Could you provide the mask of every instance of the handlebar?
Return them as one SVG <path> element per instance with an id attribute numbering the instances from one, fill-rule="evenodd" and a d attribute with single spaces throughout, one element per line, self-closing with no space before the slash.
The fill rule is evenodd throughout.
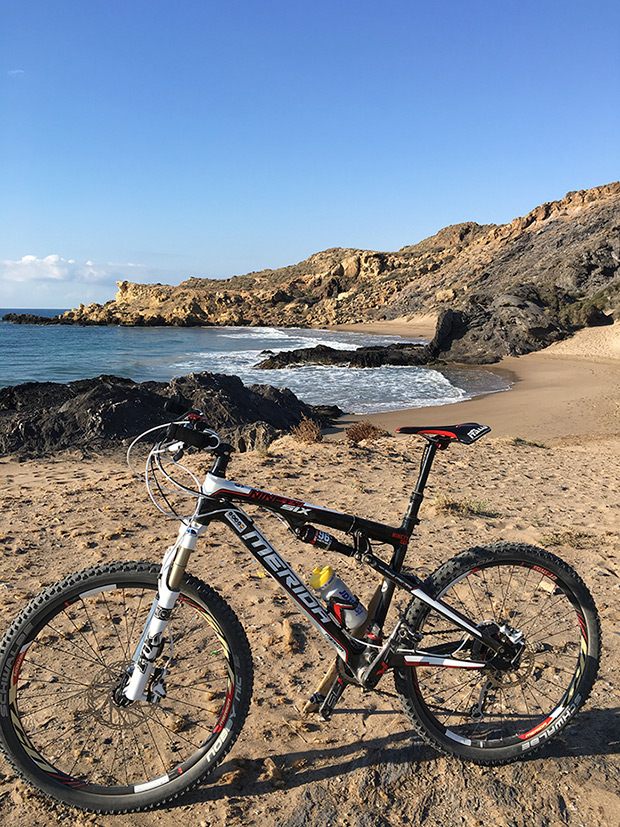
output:
<path id="1" fill-rule="evenodd" d="M 176 423 L 170 423 L 166 433 L 167 439 L 182 442 L 186 445 L 202 450 L 215 450 L 220 444 L 220 438 L 215 432 L 198 430 Z"/>
<path id="2" fill-rule="evenodd" d="M 214 459 L 210 473 L 216 476 L 225 478 L 228 464 L 231 460 L 231 456 L 235 449 L 232 445 L 222 442 L 218 434 L 204 427 L 205 417 L 201 414 L 189 414 L 187 418 L 195 427 L 189 427 L 180 423 L 173 422 L 168 425 L 166 433 L 166 439 L 178 445 L 181 450 L 175 453 L 175 461 L 183 455 L 183 447 L 189 446 L 201 450 L 206 450 L 214 453 Z"/>
<path id="3" fill-rule="evenodd" d="M 206 427 L 207 419 L 202 411 L 187 408 L 186 404 L 181 403 L 182 396 L 167 399 L 164 405 L 164 410 L 181 416 L 189 422 L 189 426 L 178 422 L 169 423 L 166 433 L 166 438 L 171 441 L 175 441 L 197 449 L 216 452 L 218 455 L 229 454 L 234 450 L 232 446 L 222 442 L 218 434 Z"/>

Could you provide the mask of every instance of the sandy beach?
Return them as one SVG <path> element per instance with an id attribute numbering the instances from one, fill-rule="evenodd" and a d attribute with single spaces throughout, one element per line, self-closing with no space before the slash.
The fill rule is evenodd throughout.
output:
<path id="1" fill-rule="evenodd" d="M 519 357 L 507 357 L 497 364 L 488 366 L 489 370 L 500 372 L 513 383 L 510 390 L 449 405 L 411 409 L 362 417 L 346 417 L 338 424 L 344 427 L 351 422 L 365 418 L 391 432 L 402 425 L 445 425 L 472 421 L 490 425 L 494 436 L 519 436 L 526 439 L 554 444 L 568 440 L 579 441 L 620 435 L 620 321 L 612 325 L 581 330 L 571 338 L 538 352 Z M 343 326 L 344 330 L 404 336 L 431 338 L 434 331 L 434 317 L 425 316 L 407 321 L 401 320 L 376 324 Z"/>
<path id="2" fill-rule="evenodd" d="M 483 768 L 442 757 L 413 737 L 389 678 L 371 695 L 350 687 L 329 724 L 302 717 L 299 711 L 332 660 L 331 652 L 232 536 L 213 529 L 189 561 L 192 573 L 214 585 L 238 614 L 248 634 L 255 662 L 254 698 L 242 736 L 211 779 L 179 801 L 154 812 L 120 816 L 77 815 L 43 798 L 15 777 L 7 763 L 0 764 L 0 824 L 11 827 L 65 822 L 116 827 L 176 827 L 180 818 L 197 827 L 405 827 L 477 827 L 484 822 L 519 827 L 606 827 L 620 823 L 620 537 L 620 324 L 587 330 L 541 353 L 504 361 L 497 367 L 515 377 L 512 390 L 437 409 L 412 410 L 371 417 L 389 431 L 400 425 L 478 421 L 492 426 L 492 434 L 469 447 L 457 445 L 439 456 L 421 513 L 422 521 L 408 564 L 423 577 L 459 550 L 502 539 L 547 547 L 577 568 L 595 597 L 602 621 L 604 652 L 599 677 L 587 706 L 562 734 L 529 760 L 498 768 Z M 0 621 L 3 631 L 14 616 L 44 586 L 82 567 L 117 560 L 146 559 L 158 562 L 177 529 L 153 508 L 140 482 L 131 476 L 120 451 L 103 455 L 64 454 L 42 460 L 0 458 Z M 341 432 L 320 443 L 305 445 L 287 435 L 264 451 L 236 455 L 229 475 L 237 481 L 381 521 L 397 522 L 404 511 L 417 471 L 422 441 L 413 437 L 387 437 L 356 447 Z M 259 523 L 296 572 L 306 580 L 315 565 L 331 564 L 364 602 L 376 582 L 352 562 L 296 543 L 275 519 L 256 513 Z M 433 320 L 426 327 L 414 321 L 364 327 L 365 331 L 427 336 Z"/>

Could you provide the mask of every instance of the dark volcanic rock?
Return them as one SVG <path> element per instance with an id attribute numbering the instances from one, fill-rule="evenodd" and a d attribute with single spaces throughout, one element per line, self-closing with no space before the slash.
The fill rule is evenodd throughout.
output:
<path id="1" fill-rule="evenodd" d="M 281 433 L 298 424 L 302 417 L 315 418 L 311 409 L 287 389 L 279 389 L 266 385 L 244 386 L 238 377 L 203 372 L 175 378 L 169 384 L 153 382 L 136 383 L 131 380 L 107 375 L 66 383 L 29 383 L 0 389 L 0 453 L 50 454 L 62 449 L 79 448 L 102 448 L 119 443 L 157 425 L 169 422 L 172 416 L 163 409 L 166 399 L 173 396 L 185 406 L 205 411 L 214 430 L 240 450 L 246 450 L 261 444 L 268 444 Z"/>
<path id="2" fill-rule="evenodd" d="M 383 365 L 412 366 L 425 365 L 436 361 L 444 355 L 448 355 L 455 341 L 464 337 L 471 322 L 464 314 L 447 309 L 440 314 L 433 339 L 425 345 L 412 343 L 394 343 L 384 346 L 368 346 L 350 350 L 341 350 L 322 345 L 314 347 L 281 352 L 268 357 L 256 366 L 265 369 L 290 367 L 301 364 L 346 364 L 352 367 L 370 368 Z"/>
<path id="3" fill-rule="evenodd" d="M 227 429 L 234 428 L 242 424 L 264 420 L 277 429 L 285 430 L 298 423 L 302 414 L 309 415 L 310 409 L 288 389 L 275 388 L 268 385 L 253 385 L 246 387 L 238 376 L 201 372 L 173 378 L 169 386 L 171 393 L 187 402 L 188 406 L 203 410 L 213 423 L 215 428 Z"/>
<path id="4" fill-rule="evenodd" d="M 313 417 L 319 421 L 322 427 L 330 427 L 336 420 L 342 416 L 345 412 L 336 405 L 309 405 Z"/>
<path id="5" fill-rule="evenodd" d="M 385 346 L 374 346 L 362 347 L 352 350 L 335 349 L 325 345 L 279 352 L 258 363 L 256 367 L 263 369 L 276 369 L 306 364 L 334 365 L 345 364 L 351 367 L 376 367 L 382 365 L 425 365 L 434 358 L 429 345 L 406 343 L 400 344 L 396 343 Z"/>
<path id="6" fill-rule="evenodd" d="M 64 324 L 62 317 L 57 316 L 53 317 L 47 317 L 29 313 L 25 314 L 7 313 L 2 317 L 2 321 L 9 322 L 16 324 L 32 324 L 45 325 Z"/>
<path id="7" fill-rule="evenodd" d="M 50 453 L 59 449 L 92 447 L 101 445 L 110 439 L 119 440 L 165 421 L 163 406 L 165 399 L 155 382 L 148 388 L 126 379 L 104 375 L 97 378 L 66 383 L 28 383 L 0 390 L 0 451 L 4 453 L 20 451 L 37 454 Z"/>
<path id="8" fill-rule="evenodd" d="M 453 312 L 448 320 L 450 325 L 439 344 L 439 358 L 447 361 L 474 364 L 487 364 L 496 362 L 505 356 L 517 356 L 536 351 L 564 338 L 576 329 L 570 316 L 560 304 L 556 309 L 542 299 L 534 284 L 526 284 L 492 298 L 483 296 L 480 303 L 471 303 L 462 310 Z M 588 325 L 612 323 L 612 318 L 607 316 L 594 306 L 588 309 L 589 316 Z"/>
<path id="9" fill-rule="evenodd" d="M 565 337 L 575 329 L 566 312 L 558 312 L 543 302 L 534 285 L 526 285 L 495 297 L 479 296 L 480 303 L 471 302 L 462 310 L 444 310 L 439 316 L 434 337 L 429 344 L 395 343 L 384 346 L 361 347 L 354 350 L 339 350 L 321 345 L 314 347 L 281 352 L 270 356 L 256 365 L 260 368 L 282 368 L 305 364 L 345 364 L 351 367 L 375 367 L 383 365 L 417 366 L 439 361 L 472 364 L 491 364 L 508 355 L 520 355 L 541 349 Z M 606 324 L 613 321 L 595 306 L 587 308 L 590 324 Z"/>
<path id="10" fill-rule="evenodd" d="M 452 312 L 449 317 L 449 326 L 439 346 L 439 357 L 447 361 L 474 364 L 484 364 L 493 363 L 508 355 L 521 355 L 545 347 L 567 335 L 570 329 L 548 314 L 540 303 L 512 294 L 504 294 L 492 300 L 487 308 L 478 304 L 471 304 L 465 310 Z"/>

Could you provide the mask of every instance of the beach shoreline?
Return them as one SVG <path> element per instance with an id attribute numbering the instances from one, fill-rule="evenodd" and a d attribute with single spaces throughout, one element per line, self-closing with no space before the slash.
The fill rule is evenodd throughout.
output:
<path id="1" fill-rule="evenodd" d="M 572 337 L 540 351 L 517 357 L 506 357 L 496 364 L 480 366 L 509 378 L 512 384 L 510 390 L 477 396 L 457 403 L 425 407 L 415 407 L 366 415 L 345 415 L 337 422 L 333 432 L 338 433 L 354 422 L 366 420 L 390 432 L 404 425 L 444 425 L 470 421 L 490 425 L 494 437 L 514 436 L 553 444 L 569 439 L 574 441 L 620 436 L 620 322 L 611 325 L 580 330 Z M 405 337 L 422 336 L 430 339 L 434 330 L 434 317 L 426 315 L 387 322 L 346 325 L 335 328 L 353 332 L 396 335 Z"/>

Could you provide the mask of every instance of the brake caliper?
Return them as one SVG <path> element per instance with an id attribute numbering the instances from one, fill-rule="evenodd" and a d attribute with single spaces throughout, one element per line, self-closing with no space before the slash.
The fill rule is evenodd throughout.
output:
<path id="1" fill-rule="evenodd" d="M 506 624 L 499 625 L 493 621 L 486 621 L 478 626 L 479 629 L 502 645 L 502 651 L 498 653 L 493 652 L 479 640 L 475 640 L 472 645 L 472 658 L 486 660 L 490 666 L 502 671 L 518 669 L 521 657 L 525 647 L 525 637 L 522 631 L 514 629 Z"/>

